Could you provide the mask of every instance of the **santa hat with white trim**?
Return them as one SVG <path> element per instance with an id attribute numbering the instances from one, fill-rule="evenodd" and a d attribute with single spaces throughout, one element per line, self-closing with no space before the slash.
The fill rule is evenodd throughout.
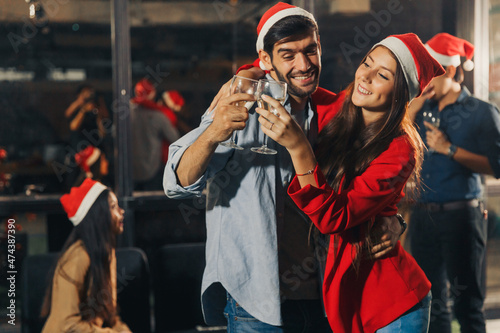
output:
<path id="1" fill-rule="evenodd" d="M 443 68 L 429 53 L 417 35 L 408 32 L 407 34 L 395 35 L 390 36 L 378 43 L 374 45 L 372 49 L 378 46 L 383 46 L 387 48 L 396 56 L 404 74 L 405 79 L 408 85 L 410 101 L 421 94 L 432 79 L 437 76 L 443 75 L 445 72 Z"/>
<path id="2" fill-rule="evenodd" d="M 103 191 L 107 189 L 106 186 L 94 180 L 88 178 L 78 187 L 73 187 L 69 194 L 63 195 L 60 199 L 60 201 L 71 222 L 76 226 L 82 221 L 96 200 Z"/>
<path id="3" fill-rule="evenodd" d="M 274 24 L 283 19 L 290 16 L 303 16 L 310 19 L 317 27 L 317 23 L 313 15 L 307 11 L 299 7 L 294 6 L 283 2 L 278 2 L 278 3 L 266 11 L 262 17 L 257 27 L 257 32 L 258 36 L 256 44 L 256 48 L 257 52 L 264 48 L 264 39 L 267 34 Z"/>
<path id="4" fill-rule="evenodd" d="M 465 40 L 446 33 L 439 33 L 429 40 L 425 45 L 430 54 L 443 66 L 450 66 L 458 67 L 461 63 L 460 56 L 466 57 L 466 61 L 462 64 L 465 71 L 470 71 L 474 68 L 474 64 L 471 59 L 472 59 L 474 52 L 474 45 Z"/>
<path id="5" fill-rule="evenodd" d="M 75 154 L 75 162 L 80 166 L 82 170 L 86 172 L 90 172 L 90 167 L 97 162 L 97 161 L 101 155 L 101 150 L 96 147 L 92 146 L 89 146 Z"/>

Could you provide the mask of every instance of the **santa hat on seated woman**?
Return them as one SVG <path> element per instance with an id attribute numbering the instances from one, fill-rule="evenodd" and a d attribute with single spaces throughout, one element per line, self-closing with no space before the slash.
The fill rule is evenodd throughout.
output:
<path id="1" fill-rule="evenodd" d="M 374 45 L 372 49 L 378 46 L 383 46 L 389 49 L 396 57 L 402 68 L 409 90 L 410 100 L 421 95 L 425 88 L 434 77 L 442 75 L 445 73 L 443 68 L 429 53 L 417 35 L 408 32 L 407 34 L 393 35 L 386 38 L 380 42 Z"/>
<path id="2" fill-rule="evenodd" d="M 60 201 L 71 222 L 76 226 L 82 221 L 96 200 L 103 191 L 107 189 L 106 186 L 94 180 L 88 178 L 78 187 L 73 187 L 69 194 L 63 195 L 60 199 Z"/>

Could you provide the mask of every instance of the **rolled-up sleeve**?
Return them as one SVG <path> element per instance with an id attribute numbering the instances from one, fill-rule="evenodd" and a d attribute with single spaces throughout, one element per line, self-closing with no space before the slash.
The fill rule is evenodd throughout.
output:
<path id="1" fill-rule="evenodd" d="M 213 121 L 207 111 L 203 117 L 200 126 L 185 135 L 173 143 L 169 147 L 169 153 L 168 160 L 165 166 L 163 181 L 164 191 L 168 198 L 178 199 L 195 196 L 201 196 L 202 192 L 206 185 L 207 180 L 219 171 L 223 169 L 232 153 L 233 149 L 222 146 L 219 146 L 212 157 L 205 173 L 194 183 L 185 187 L 180 186 L 178 182 L 176 171 L 182 157 L 186 150 L 191 146 Z"/>

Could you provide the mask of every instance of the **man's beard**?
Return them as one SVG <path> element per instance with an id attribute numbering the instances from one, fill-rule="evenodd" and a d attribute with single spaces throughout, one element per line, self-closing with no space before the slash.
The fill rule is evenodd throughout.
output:
<path id="1" fill-rule="evenodd" d="M 311 65 L 310 70 L 305 73 L 301 72 L 299 74 L 304 74 L 309 73 L 314 70 L 315 74 L 315 81 L 309 85 L 309 89 L 305 90 L 291 83 L 291 79 L 290 77 L 291 73 L 287 74 L 286 77 L 280 72 L 276 68 L 272 62 L 272 66 L 279 80 L 287 83 L 288 94 L 301 98 L 309 97 L 318 87 L 319 75 L 319 69 L 317 66 Z"/>

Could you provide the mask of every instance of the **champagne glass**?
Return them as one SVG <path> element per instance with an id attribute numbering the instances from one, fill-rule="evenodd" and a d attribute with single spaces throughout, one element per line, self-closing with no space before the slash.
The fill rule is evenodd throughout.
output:
<path id="1" fill-rule="evenodd" d="M 262 99 L 262 95 L 267 95 L 278 101 L 283 105 L 285 101 L 287 94 L 287 85 L 285 82 L 266 80 L 261 79 L 258 86 L 257 91 L 257 102 L 260 108 L 265 109 L 278 116 L 277 111 L 269 104 Z M 268 137 L 266 134 L 264 137 L 264 144 L 260 147 L 252 147 L 250 150 L 257 153 L 270 155 L 277 154 L 277 151 L 268 147 L 267 148 L 267 143 Z"/>
<path id="2" fill-rule="evenodd" d="M 440 124 L 440 120 L 438 111 L 434 112 L 430 111 L 431 110 L 427 110 L 423 112 L 423 120 L 429 123 L 438 128 L 439 128 Z M 429 153 L 433 153 L 436 151 L 432 148 L 429 148 L 428 151 Z"/>
<path id="3" fill-rule="evenodd" d="M 231 82 L 230 87 L 230 95 L 238 93 L 245 93 L 255 95 L 258 87 L 259 81 L 247 78 L 240 76 L 234 75 Z M 232 134 L 231 138 L 227 141 L 221 142 L 220 145 L 227 147 L 242 150 L 245 149 L 235 143 L 236 133 L 236 129 Z M 238 106 L 244 106 L 249 110 L 253 105 L 255 101 L 240 101 L 235 104 Z"/>

